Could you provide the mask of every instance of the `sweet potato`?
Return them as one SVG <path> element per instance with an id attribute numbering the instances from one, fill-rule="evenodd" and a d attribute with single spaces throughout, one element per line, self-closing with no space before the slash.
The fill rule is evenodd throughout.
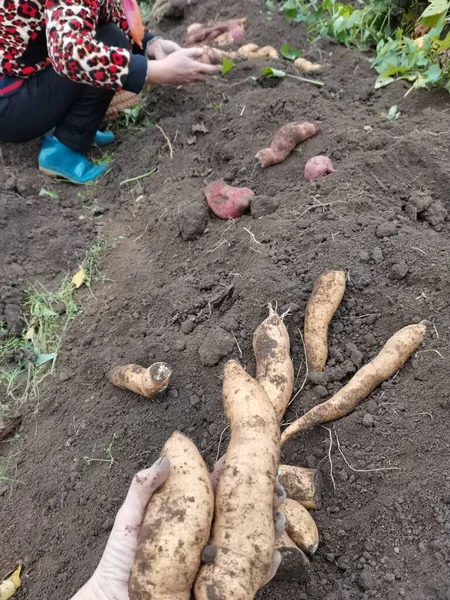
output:
<path id="1" fill-rule="evenodd" d="M 255 44 L 247 44 L 238 49 L 238 55 L 252 60 L 264 58 L 278 59 L 278 54 L 277 50 L 273 47 L 269 46 L 265 46 L 260 48 Z"/>
<path id="2" fill-rule="evenodd" d="M 203 49 L 203 55 L 196 59 L 200 62 L 207 64 L 217 65 L 222 64 L 224 54 L 227 54 L 217 49 L 205 46 L 201 49 Z"/>
<path id="3" fill-rule="evenodd" d="M 228 185 L 222 180 L 217 180 L 207 185 L 205 189 L 205 195 L 209 206 L 214 213 L 219 217 L 223 219 L 234 218 L 238 218 L 248 211 L 250 207 L 250 201 L 254 196 L 254 192 L 248 188 L 239 188 Z"/>
<path id="4" fill-rule="evenodd" d="M 342 271 L 330 271 L 319 276 L 315 283 L 313 291 L 308 301 L 305 313 L 304 332 L 304 340 L 306 353 L 309 369 L 312 371 L 323 371 L 325 367 L 328 355 L 328 326 L 342 299 L 345 291 L 345 273 Z"/>
<path id="5" fill-rule="evenodd" d="M 310 563 L 304 552 L 297 547 L 285 531 L 276 543 L 276 549 L 281 553 L 281 563 L 274 579 L 282 581 L 295 581 L 305 583 L 310 579 Z"/>
<path id="6" fill-rule="evenodd" d="M 138 547 L 132 567 L 129 585 L 129 600 L 189 600 L 191 596 L 191 589 L 200 566 L 202 551 L 209 538 L 214 508 L 214 496 L 208 470 L 194 443 L 179 432 L 175 432 L 166 443 L 160 454 L 170 460 L 170 470 L 167 480 L 153 495 L 146 509 L 138 542 Z"/>
<path id="7" fill-rule="evenodd" d="M 386 343 L 378 354 L 369 363 L 365 365 L 352 377 L 348 383 L 331 398 L 325 402 L 317 405 L 293 423 L 283 432 L 281 440 L 283 444 L 296 433 L 310 429 L 314 426 L 341 418 L 349 413 L 380 384 L 392 376 L 403 367 L 412 354 L 416 351 L 423 341 L 426 331 L 426 321 L 408 326 L 396 332 Z"/>
<path id="8" fill-rule="evenodd" d="M 162 362 L 158 362 L 146 368 L 133 364 L 115 367 L 108 373 L 108 378 L 111 383 L 122 389 L 127 389 L 148 398 L 150 398 L 162 392 L 168 387 L 172 371 L 168 365 Z"/>
<path id="9" fill-rule="evenodd" d="M 327 156 L 319 155 L 308 160 L 305 166 L 304 177 L 305 181 L 309 182 L 316 179 L 335 172 L 335 170 L 331 161 Z"/>
<path id="10" fill-rule="evenodd" d="M 122 5 L 131 36 L 136 45 L 138 45 L 142 50 L 143 46 L 143 41 L 145 32 L 141 13 L 138 5 L 137 0 L 122 0 Z"/>
<path id="11" fill-rule="evenodd" d="M 223 45 L 242 40 L 245 36 L 244 26 L 248 18 L 241 18 L 223 22 L 219 22 L 209 26 L 203 23 L 193 23 L 188 27 L 185 42 L 186 47 L 202 43 L 207 44 L 213 41 L 219 45 Z"/>
<path id="12" fill-rule="evenodd" d="M 304 58 L 300 57 L 294 61 L 294 66 L 300 71 L 308 73 L 319 72 L 322 70 L 322 65 L 316 63 L 312 63 L 312 62 Z"/>
<path id="13" fill-rule="evenodd" d="M 286 491 L 288 498 L 295 500 L 309 510 L 320 509 L 322 502 L 322 480 L 320 472 L 316 469 L 312 469 L 287 465 L 280 465 L 278 473 L 278 481 Z"/>
<path id="14" fill-rule="evenodd" d="M 253 338 L 253 348 L 256 360 L 256 379 L 266 393 L 275 409 L 279 423 L 281 422 L 292 395 L 294 384 L 294 370 L 290 354 L 290 343 L 289 334 L 282 318 L 269 306 L 269 315 L 255 330 Z"/>
<path id="15" fill-rule="evenodd" d="M 299 503 L 294 500 L 286 499 L 281 506 L 280 510 L 285 514 L 287 519 L 286 532 L 298 548 L 310 555 L 315 553 L 319 545 L 319 535 L 316 524 L 307 510 Z"/>
<path id="16" fill-rule="evenodd" d="M 300 143 L 315 135 L 318 131 L 318 126 L 312 123 L 306 123 L 293 122 L 285 125 L 276 133 L 269 148 L 262 149 L 256 154 L 256 158 L 259 162 L 262 168 L 265 168 L 283 162 L 296 146 Z"/>
<path id="17" fill-rule="evenodd" d="M 196 600 L 252 600 L 255 594 L 266 582 L 272 562 L 275 544 L 275 532 L 273 516 L 273 498 L 279 459 L 279 426 L 274 409 L 262 387 L 234 360 L 225 365 L 223 384 L 223 403 L 230 426 L 231 438 L 225 457 L 216 492 L 215 516 L 210 544 L 217 550 L 214 561 L 201 567 L 194 587 Z"/>

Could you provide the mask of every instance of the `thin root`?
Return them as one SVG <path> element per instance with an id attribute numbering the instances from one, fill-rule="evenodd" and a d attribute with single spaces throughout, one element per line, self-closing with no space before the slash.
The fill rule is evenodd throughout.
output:
<path id="1" fill-rule="evenodd" d="M 352 471 L 365 473 L 369 472 L 373 472 L 393 470 L 402 470 L 398 467 L 387 467 L 383 468 L 363 469 L 358 469 L 351 466 L 347 460 L 342 450 L 335 426 L 333 423 L 333 429 L 336 439 L 338 450 L 342 457 L 345 463 Z"/>
<path id="2" fill-rule="evenodd" d="M 330 476 L 333 486 L 333 487 L 336 492 L 336 487 L 335 480 L 333 474 L 333 466 L 331 454 L 333 443 L 332 433 L 331 429 L 322 425 L 321 426 L 322 428 L 328 431 L 329 435 L 330 441 L 328 452 L 328 457 L 330 465 Z"/>
<path id="3" fill-rule="evenodd" d="M 155 125 L 158 130 L 160 130 L 164 137 L 166 141 L 169 148 L 170 158 L 173 159 L 173 148 L 169 138 L 162 128 L 158 125 Z"/>

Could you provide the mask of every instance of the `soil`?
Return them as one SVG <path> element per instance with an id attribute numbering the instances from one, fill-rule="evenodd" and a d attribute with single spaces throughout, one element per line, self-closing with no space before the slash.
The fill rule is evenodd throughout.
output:
<path id="1" fill-rule="evenodd" d="M 321 533 L 321 546 L 312 560 L 310 581 L 274 580 L 257 595 L 262 599 L 358 600 L 369 599 L 450 600 L 450 504 L 449 369 L 450 309 L 449 164 L 450 98 L 446 92 L 415 92 L 405 97 L 406 85 L 401 83 L 376 92 L 368 57 L 325 40 L 308 46 L 303 29 L 266 12 L 262 4 L 254 0 L 245 3 L 248 41 L 278 46 L 287 41 L 324 64 L 323 89 L 287 77 L 269 89 L 248 79 L 260 72 L 257 64 L 239 63 L 226 77 L 183 89 L 152 89 L 146 106 L 152 122 L 159 124 L 173 143 L 173 160 L 161 131 L 138 124 L 118 134 L 111 171 L 97 186 L 82 189 L 52 182 L 36 171 L 37 144 L 2 148 L 0 316 L 14 330 L 20 329 L 20 302 L 26 285 L 38 281 L 50 287 L 75 269 L 99 233 L 116 243 L 103 256 L 104 281 L 83 295 L 84 311 L 66 337 L 54 374 L 43 382 L 38 405 L 28 406 L 18 443 L 1 443 L 3 456 L 13 453 L 17 466 L 17 481 L 0 489 L 1 524 L 0 572 L 7 572 L 20 557 L 26 566 L 22 589 L 14 597 L 53 600 L 69 599 L 94 570 L 133 473 L 154 461 L 164 442 L 175 428 L 194 438 L 210 466 L 228 441 L 221 401 L 220 378 L 224 359 L 237 358 L 253 373 L 252 334 L 272 302 L 285 312 L 296 370 L 304 363 L 300 332 L 305 305 L 316 277 L 326 269 L 344 269 L 348 277 L 347 291 L 330 329 L 328 366 L 323 377 L 310 379 L 285 415 L 290 420 L 332 393 L 400 327 L 427 318 L 431 323 L 425 343 L 403 370 L 373 393 L 359 408 L 327 430 L 320 427 L 285 444 L 282 460 L 286 463 L 320 468 L 324 479 L 323 509 L 313 512 Z M 168 392 L 157 403 L 111 387 L 104 375 L 112 365 L 128 362 L 147 365 L 156 360 L 168 361 L 175 373 Z M 228 223 L 205 213 L 203 191 L 205 183 L 218 178 L 255 190 L 254 213 Z M 287 121 L 318 121 L 321 131 L 281 164 L 262 171 L 253 157 Z M 243 16 L 242 3 L 206 1 L 190 10 L 184 20 L 161 24 L 163 33 L 181 42 L 188 22 Z M 307 185 L 302 179 L 306 159 L 324 153 L 332 159 L 337 172 Z M 121 181 L 156 168 L 158 172 L 133 184 L 119 186 Z M 390 122 L 385 115 L 393 104 L 398 104 L 399 118 Z M 114 464 L 83 459 L 104 459 L 110 443 Z M 38 195 L 42 188 L 57 192 L 58 199 Z M 304 367 L 297 380 L 297 390 L 304 380 Z"/>

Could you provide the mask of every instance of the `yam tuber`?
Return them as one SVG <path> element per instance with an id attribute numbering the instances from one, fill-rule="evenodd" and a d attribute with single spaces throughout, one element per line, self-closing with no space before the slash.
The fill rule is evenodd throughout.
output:
<path id="1" fill-rule="evenodd" d="M 322 70 L 322 65 L 316 63 L 312 63 L 312 62 L 304 58 L 300 57 L 294 61 L 294 66 L 300 71 L 308 73 L 319 72 Z"/>
<path id="2" fill-rule="evenodd" d="M 272 404 L 261 386 L 234 360 L 225 365 L 223 384 L 223 403 L 230 426 L 231 438 L 225 457 L 216 493 L 215 516 L 210 544 L 217 550 L 214 561 L 201 567 L 194 587 L 196 600 L 252 600 L 255 594 L 266 582 L 272 562 L 275 544 L 275 533 L 273 515 L 273 498 L 279 459 L 279 426 Z"/>
<path id="3" fill-rule="evenodd" d="M 316 280 L 313 291 L 308 301 L 305 313 L 304 332 L 304 340 L 305 348 L 309 369 L 312 371 L 323 371 L 325 367 L 328 355 L 328 326 L 342 299 L 345 291 L 345 273 L 342 271 L 331 271 L 323 274 Z"/>
<path id="4" fill-rule="evenodd" d="M 322 155 L 318 155 L 308 160 L 305 166 L 304 177 L 305 181 L 309 182 L 316 179 L 335 172 L 335 170 L 331 161 L 327 156 Z"/>
<path id="5" fill-rule="evenodd" d="M 305 583 L 310 579 L 310 564 L 308 559 L 302 550 L 300 550 L 287 534 L 285 531 L 276 543 L 276 549 L 281 553 L 281 563 L 274 579 L 284 581 L 295 581 Z"/>
<path id="6" fill-rule="evenodd" d="M 276 133 L 269 148 L 262 149 L 256 154 L 256 158 L 259 162 L 262 168 L 265 168 L 283 162 L 297 145 L 315 135 L 318 131 L 318 126 L 312 123 L 306 123 L 293 122 L 285 125 Z"/>
<path id="7" fill-rule="evenodd" d="M 299 503 L 291 499 L 286 499 L 279 509 L 285 514 L 287 519 L 286 532 L 298 548 L 310 555 L 315 553 L 319 545 L 319 535 L 317 527 L 313 519 L 307 510 Z"/>
<path id="8" fill-rule="evenodd" d="M 338 419 L 348 414 L 379 385 L 395 374 L 407 361 L 422 343 L 426 332 L 426 321 L 408 326 L 396 332 L 386 343 L 374 359 L 364 366 L 352 377 L 348 383 L 331 398 L 325 402 L 317 405 L 293 423 L 283 432 L 281 440 L 283 444 L 298 432 L 305 431 L 317 425 Z"/>
<path id="9" fill-rule="evenodd" d="M 206 186 L 205 191 L 207 202 L 212 211 L 219 217 L 223 219 L 233 218 L 237 218 L 248 212 L 250 205 L 250 201 L 254 196 L 254 192 L 248 188 L 239 188 L 228 185 L 222 180 L 216 180 Z"/>
<path id="10" fill-rule="evenodd" d="M 202 550 L 208 541 L 214 508 L 214 496 L 207 467 L 194 443 L 179 432 L 175 432 L 166 443 L 160 454 L 170 460 L 170 470 L 167 480 L 153 495 L 146 509 L 140 533 L 136 555 L 132 566 L 129 587 L 130 600 L 189 600 L 191 596 L 191 589 L 200 566 Z"/>
<path id="11" fill-rule="evenodd" d="M 256 329 L 253 338 L 253 348 L 256 360 L 256 379 L 266 393 L 275 409 L 279 423 L 281 422 L 292 395 L 294 384 L 294 369 L 290 354 L 290 343 L 289 334 L 282 318 L 269 306 L 269 315 Z"/>
<path id="12" fill-rule="evenodd" d="M 127 389 L 148 398 L 150 398 L 162 392 L 168 387 L 172 371 L 170 367 L 165 363 L 161 362 L 156 362 L 148 368 L 144 368 L 135 364 L 131 364 L 115 367 L 108 373 L 108 378 L 111 383 L 122 389 Z"/>
<path id="13" fill-rule="evenodd" d="M 310 510 L 320 509 L 322 502 L 322 480 L 320 472 L 316 469 L 305 468 L 301 467 L 286 465 L 280 465 L 278 473 L 278 481 L 286 491 L 288 498 L 295 500 L 301 504 L 306 508 Z"/>

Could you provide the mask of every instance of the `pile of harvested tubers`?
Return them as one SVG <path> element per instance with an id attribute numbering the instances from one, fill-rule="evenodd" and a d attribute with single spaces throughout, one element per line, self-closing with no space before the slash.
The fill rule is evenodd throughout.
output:
<path id="1" fill-rule="evenodd" d="M 283 319 L 271 307 L 269 315 L 256 329 L 253 339 L 253 348 L 256 360 L 256 378 L 252 378 L 235 360 L 225 363 L 223 379 L 223 403 L 230 429 L 230 442 L 225 455 L 217 464 L 212 478 L 195 444 L 179 432 L 173 433 L 160 453 L 170 459 L 170 472 L 167 480 L 152 498 L 147 507 L 129 583 L 130 600 L 189 600 L 192 594 L 198 600 L 251 600 L 270 577 L 274 565 L 281 561 L 280 576 L 298 580 L 307 579 L 309 560 L 319 546 L 319 533 L 309 511 L 321 507 L 321 480 L 318 470 L 279 464 L 281 446 L 297 433 L 348 414 L 379 385 L 398 371 L 421 344 L 426 332 L 426 322 L 410 325 L 396 332 L 386 343 L 377 356 L 364 366 L 330 399 L 314 407 L 288 426 L 280 437 L 280 426 L 294 390 L 294 369 L 290 354 L 290 338 Z M 304 344 L 309 371 L 324 371 L 328 354 L 328 326 L 344 295 L 346 282 L 345 272 L 331 271 L 319 277 L 305 309 Z M 170 370 L 158 362 L 157 368 L 147 370 L 131 365 L 114 369 L 109 379 L 121 387 L 129 387 L 138 393 L 149 389 L 155 393 L 168 384 Z M 279 487 L 276 483 L 282 484 L 287 496 L 279 509 L 286 515 L 286 530 L 277 540 L 274 522 L 274 495 Z M 152 376 L 160 380 L 151 385 Z"/>

